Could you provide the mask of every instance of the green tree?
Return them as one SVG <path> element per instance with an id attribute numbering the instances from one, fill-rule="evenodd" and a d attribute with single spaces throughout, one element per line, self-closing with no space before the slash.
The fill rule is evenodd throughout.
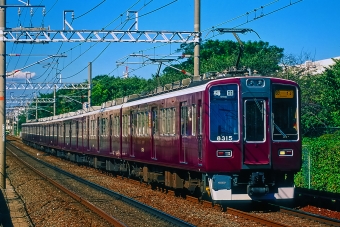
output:
<path id="1" fill-rule="evenodd" d="M 268 42 L 258 41 L 253 42 L 249 41 L 244 43 L 244 50 L 238 67 L 249 68 L 252 70 L 256 70 L 263 75 L 271 75 L 280 69 L 279 64 L 280 61 L 283 56 L 283 49 L 276 46 L 271 46 Z M 215 71 L 220 72 L 235 66 L 239 52 L 239 44 L 236 42 L 230 41 L 208 40 L 201 44 L 200 53 L 200 58 L 201 72 L 203 73 Z M 166 67 L 163 71 L 160 80 L 162 85 L 188 77 L 188 76 L 170 67 Z M 171 65 L 178 69 L 193 73 L 194 59 L 193 57 L 189 57 L 188 59 L 178 64 Z M 194 50 L 194 44 L 190 43 L 191 44 L 182 44 L 180 48 L 177 51 L 185 55 L 189 55 L 193 56 Z"/>

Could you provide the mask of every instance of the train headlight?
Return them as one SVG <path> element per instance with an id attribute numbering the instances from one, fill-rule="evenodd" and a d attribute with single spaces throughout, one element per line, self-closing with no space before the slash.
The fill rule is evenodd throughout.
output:
<path id="1" fill-rule="evenodd" d="M 246 83 L 248 85 L 246 86 L 253 87 L 264 87 L 265 83 L 263 79 L 248 79 Z"/>
<path id="2" fill-rule="evenodd" d="M 217 150 L 217 157 L 232 157 L 232 150 Z"/>
<path id="3" fill-rule="evenodd" d="M 293 156 L 293 149 L 281 149 L 277 152 L 279 152 L 279 156 Z"/>

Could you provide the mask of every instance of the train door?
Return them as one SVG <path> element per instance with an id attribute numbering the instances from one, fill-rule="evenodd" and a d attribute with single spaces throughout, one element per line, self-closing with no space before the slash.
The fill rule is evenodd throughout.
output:
<path id="1" fill-rule="evenodd" d="M 134 142 L 133 138 L 135 129 L 135 119 L 133 111 L 130 111 L 130 124 L 128 125 L 130 125 L 129 129 L 130 127 L 129 136 L 129 144 L 130 150 L 129 148 L 130 155 L 129 153 L 130 157 L 134 157 Z"/>
<path id="2" fill-rule="evenodd" d="M 263 99 L 250 98 L 244 100 L 243 108 L 244 114 L 243 113 L 244 119 L 244 164 L 250 165 L 255 164 L 261 164 L 265 165 L 270 163 L 270 146 L 269 139 L 270 141 L 269 130 L 269 124 L 267 110 L 269 109 L 267 100 Z"/>
<path id="3" fill-rule="evenodd" d="M 151 111 L 151 115 L 148 116 L 152 118 L 148 120 L 151 124 L 151 159 L 156 159 L 156 151 L 155 136 L 157 135 L 158 131 L 158 114 L 157 107 L 153 107 Z"/>
<path id="4" fill-rule="evenodd" d="M 180 114 L 179 112 L 180 118 L 180 147 L 179 162 L 182 163 L 187 163 L 186 156 L 187 156 L 188 140 L 188 109 L 187 102 L 181 102 L 180 105 Z"/>

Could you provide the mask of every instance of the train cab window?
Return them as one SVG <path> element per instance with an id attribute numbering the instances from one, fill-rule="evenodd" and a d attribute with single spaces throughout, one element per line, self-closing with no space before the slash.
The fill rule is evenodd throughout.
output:
<path id="1" fill-rule="evenodd" d="M 282 85 L 274 84 L 272 94 L 272 134 L 273 140 L 298 140 L 298 130 L 299 124 L 298 126 L 299 121 L 298 116 L 298 98 L 297 100 L 298 95 L 297 91 L 298 91 L 296 87 L 291 85 Z"/>
<path id="2" fill-rule="evenodd" d="M 209 110 L 210 126 L 210 141 L 235 141 L 239 140 L 239 129 L 238 125 L 239 119 L 238 108 L 239 110 L 238 99 L 238 86 L 235 84 L 230 84 L 226 85 L 220 85 L 212 86 L 209 91 L 210 95 L 210 106 Z"/>

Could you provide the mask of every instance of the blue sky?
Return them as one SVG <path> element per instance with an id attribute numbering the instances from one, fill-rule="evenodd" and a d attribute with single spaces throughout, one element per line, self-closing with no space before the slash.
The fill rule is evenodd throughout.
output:
<path id="1" fill-rule="evenodd" d="M 259 34 L 260 38 L 254 33 L 240 34 L 241 41 L 265 41 L 272 45 L 284 48 L 286 55 L 291 54 L 297 56 L 306 53 L 310 56 L 311 60 L 318 60 L 340 56 L 340 25 L 339 21 L 340 1 L 336 0 L 321 1 L 312 0 L 201 0 L 201 28 L 203 41 L 209 38 L 224 40 L 235 40 L 232 34 L 219 35 L 210 31 L 213 27 L 220 28 L 230 28 L 237 27 L 253 29 Z M 143 16 L 139 18 L 138 30 L 194 31 L 194 0 L 105 0 L 30 0 L 30 5 L 45 5 L 46 16 L 42 17 L 42 8 L 34 8 L 32 17 L 30 8 L 21 8 L 19 17 L 17 7 L 7 8 L 6 28 L 25 27 L 48 27 L 52 30 L 63 30 L 63 10 L 74 10 L 74 21 L 68 13 L 66 18 L 75 30 L 96 30 L 104 28 L 108 30 L 126 30 L 132 25 L 132 21 L 126 21 L 126 10 L 138 11 Z M 123 65 L 117 66 L 116 62 L 121 60 L 133 53 L 141 53 L 155 56 L 160 55 L 165 56 L 174 53 L 180 44 L 138 43 L 74 43 L 26 44 L 15 44 L 7 42 L 7 54 L 20 54 L 20 57 L 7 57 L 7 72 L 22 68 L 54 54 L 64 54 L 68 56 L 59 59 L 56 65 L 56 59 L 50 59 L 23 70 L 22 74 L 34 76 L 32 82 L 49 82 L 56 81 L 56 74 L 61 73 L 64 82 L 82 82 L 87 79 L 87 62 L 92 62 L 93 75 L 108 74 L 112 76 L 122 76 L 127 66 L 131 75 L 147 78 L 157 71 L 157 65 L 142 67 L 142 65 Z M 21 5 L 28 0 L 7 0 L 7 5 Z M 142 59 L 129 57 L 129 61 L 142 61 Z M 19 73 L 16 79 L 8 79 L 8 82 L 19 81 Z M 34 91 L 24 91 L 23 94 L 30 94 Z"/>

